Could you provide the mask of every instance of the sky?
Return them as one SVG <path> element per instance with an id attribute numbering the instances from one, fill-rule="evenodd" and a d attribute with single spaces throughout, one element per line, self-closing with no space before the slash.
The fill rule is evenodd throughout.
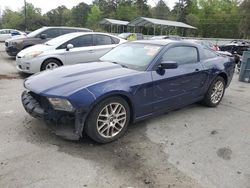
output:
<path id="1" fill-rule="evenodd" d="M 74 6 L 75 6 L 81 2 L 85 2 L 87 4 L 91 4 L 92 0 L 26 0 L 26 2 L 32 3 L 35 7 L 40 8 L 41 8 L 43 14 L 44 13 L 45 13 L 52 9 L 53 9 L 61 5 L 65 5 L 66 7 L 70 9 Z M 21 8 L 24 4 L 24 0 L 0 0 L 0 8 L 2 12 L 6 7 L 7 7 L 15 11 Z M 177 0 L 165 0 L 166 4 L 171 8 L 174 6 L 175 2 L 179 1 Z M 152 5 L 150 6 L 155 6 L 155 4 L 159 1 L 157 0 L 148 0 L 148 4 Z"/>

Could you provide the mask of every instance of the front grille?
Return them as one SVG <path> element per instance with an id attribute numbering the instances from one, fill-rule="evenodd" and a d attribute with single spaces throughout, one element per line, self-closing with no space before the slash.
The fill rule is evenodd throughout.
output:
<path id="1" fill-rule="evenodd" d="M 47 109 L 51 109 L 52 108 L 47 98 L 43 96 L 42 96 L 30 91 L 29 93 L 39 104 L 42 108 Z"/>

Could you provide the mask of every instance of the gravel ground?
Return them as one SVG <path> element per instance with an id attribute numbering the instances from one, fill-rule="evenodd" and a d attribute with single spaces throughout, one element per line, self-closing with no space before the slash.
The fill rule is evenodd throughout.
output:
<path id="1" fill-rule="evenodd" d="M 126 135 L 117 141 L 106 145 L 99 145 L 86 138 L 76 142 L 72 142 L 61 139 L 48 131 L 42 122 L 30 117 L 24 110 L 20 101 L 20 95 L 23 89 L 22 82 L 27 75 L 20 74 L 16 71 L 14 59 L 8 57 L 4 51 L 4 45 L 0 44 L 0 127 L 0 187 L 16 188 L 21 187 L 119 187 L 143 187 L 208 188 L 250 188 L 250 88 L 250 84 L 238 82 L 238 74 L 235 75 L 231 85 L 227 90 L 221 105 L 216 108 L 208 108 L 197 104 L 150 119 L 130 126 Z"/>

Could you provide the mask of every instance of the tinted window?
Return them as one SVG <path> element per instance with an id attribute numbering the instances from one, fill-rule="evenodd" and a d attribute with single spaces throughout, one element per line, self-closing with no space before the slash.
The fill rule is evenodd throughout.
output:
<path id="1" fill-rule="evenodd" d="M 121 41 L 120 40 L 114 37 L 111 37 L 112 39 L 113 44 L 117 44 Z"/>
<path id="2" fill-rule="evenodd" d="M 47 36 L 47 38 L 54 38 L 60 35 L 60 30 L 58 29 L 49 29 L 45 31 L 40 34 L 46 34 Z"/>
<path id="3" fill-rule="evenodd" d="M 104 35 L 94 35 L 94 45 L 108 45 L 112 44 L 112 42 L 111 37 Z"/>
<path id="4" fill-rule="evenodd" d="M 73 29 L 60 29 L 60 31 L 61 35 L 68 34 L 68 33 L 77 32 L 77 30 Z"/>
<path id="5" fill-rule="evenodd" d="M 222 51 L 226 51 L 231 52 L 233 47 L 234 46 L 220 46 L 220 50 Z"/>
<path id="6" fill-rule="evenodd" d="M 248 46 L 238 46 L 236 49 L 237 54 L 242 55 L 243 55 L 243 52 L 248 50 Z"/>
<path id="7" fill-rule="evenodd" d="M 177 47 L 171 48 L 164 54 L 162 59 L 166 61 L 175 61 L 179 64 L 185 64 L 198 62 L 198 53 L 196 48 L 194 47 L 184 46 L 181 46 Z"/>
<path id="8" fill-rule="evenodd" d="M 207 59 L 217 57 L 217 54 L 213 51 L 208 49 L 204 49 L 204 52 L 205 58 L 209 58 Z"/>
<path id="9" fill-rule="evenodd" d="M 80 47 L 93 46 L 93 42 L 92 35 L 85 35 L 77 37 L 73 39 L 72 39 L 69 41 L 65 43 L 59 47 L 58 48 L 58 49 L 62 49 L 67 48 L 65 47 L 69 44 L 71 44 L 75 47 L 74 48 Z"/>

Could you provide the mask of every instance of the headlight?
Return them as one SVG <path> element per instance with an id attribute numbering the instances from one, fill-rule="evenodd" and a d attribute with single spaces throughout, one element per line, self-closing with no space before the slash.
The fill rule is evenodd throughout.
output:
<path id="1" fill-rule="evenodd" d="M 71 104 L 68 100 L 59 98 L 48 98 L 49 101 L 55 110 L 66 111 L 73 112 L 74 110 L 73 106 Z"/>
<path id="2" fill-rule="evenodd" d="M 13 41 L 9 41 L 9 45 L 16 46 L 18 44 L 23 42 L 23 40 L 15 40 Z"/>
<path id="3" fill-rule="evenodd" d="M 24 55 L 23 57 L 26 58 L 32 58 L 36 57 L 44 52 L 40 51 L 32 51 L 34 52 L 30 52 Z"/>

